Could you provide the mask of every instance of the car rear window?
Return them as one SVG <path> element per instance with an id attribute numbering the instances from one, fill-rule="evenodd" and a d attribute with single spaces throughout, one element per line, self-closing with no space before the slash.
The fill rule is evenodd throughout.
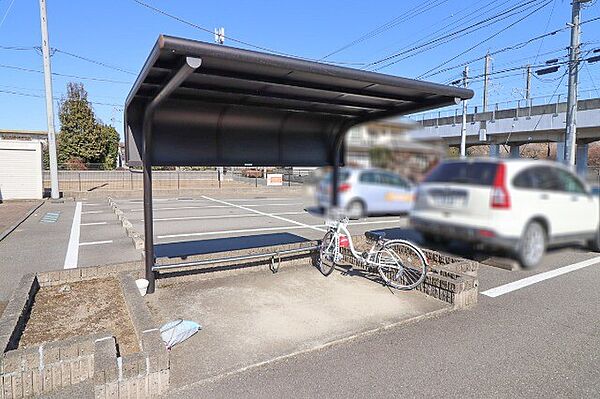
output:
<path id="1" fill-rule="evenodd" d="M 339 173 L 339 182 L 344 182 L 348 180 L 350 176 L 350 172 L 348 171 L 340 170 Z M 332 173 L 330 172 L 329 172 L 324 176 L 323 181 L 327 183 L 329 183 L 331 181 L 332 177 Z"/>
<path id="2" fill-rule="evenodd" d="M 492 186 L 496 172 L 497 164 L 489 162 L 449 162 L 438 165 L 426 178 L 423 182 L 430 183 L 446 183 L 465 184 L 487 186 Z"/>

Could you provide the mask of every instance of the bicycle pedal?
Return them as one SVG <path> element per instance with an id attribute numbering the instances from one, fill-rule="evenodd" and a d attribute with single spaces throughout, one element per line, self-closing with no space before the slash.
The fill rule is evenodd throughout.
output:
<path id="1" fill-rule="evenodd" d="M 348 268 L 350 269 L 347 269 L 341 273 L 343 276 L 347 276 L 351 274 L 352 271 L 353 273 L 353 268 Z"/>

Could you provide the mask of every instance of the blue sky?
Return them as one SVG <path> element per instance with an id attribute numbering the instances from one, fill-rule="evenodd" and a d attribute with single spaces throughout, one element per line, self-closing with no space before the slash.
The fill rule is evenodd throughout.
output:
<path id="1" fill-rule="evenodd" d="M 306 0 L 300 2 L 263 0 L 245 1 L 191 1 L 143 0 L 149 4 L 208 29 L 223 26 L 227 36 L 270 49 L 313 59 L 319 59 L 403 14 L 405 19 L 379 34 L 331 56 L 328 61 L 345 62 L 357 68 L 421 44 L 441 33 L 460 29 L 527 1 L 523 0 L 480 0 L 380 1 L 348 0 L 344 1 Z M 52 57 L 52 72 L 111 81 L 86 80 L 59 76 L 53 76 L 54 96 L 60 99 L 68 81 L 83 81 L 99 118 L 122 131 L 123 102 L 135 78 L 160 33 L 213 42 L 212 35 L 151 11 L 131 0 L 75 1 L 47 0 L 51 47 L 130 71 L 126 73 L 87 62 L 56 51 Z M 46 123 L 42 74 L 12 69 L 5 66 L 42 70 L 42 58 L 33 47 L 40 45 L 39 1 L 35 0 L 0 0 L 0 37 L 0 46 L 24 49 L 0 49 L 0 101 L 2 105 L 0 128 L 46 130 Z M 405 77 L 415 77 L 474 46 L 472 50 L 445 65 L 453 66 L 485 55 L 486 51 L 494 51 L 564 27 L 570 19 L 570 2 L 565 0 L 530 0 L 531 4 L 522 7 L 522 12 L 479 30 L 405 59 L 393 58 L 397 62 L 378 71 Z M 510 69 L 531 63 L 540 64 L 551 58 L 565 59 L 570 33 L 566 30 L 516 49 L 493 56 L 493 72 Z M 491 77 L 490 103 L 522 99 L 525 80 L 524 71 L 514 70 Z M 559 73 L 533 79 L 533 97 L 566 93 L 566 79 L 562 79 L 564 65 Z M 583 66 L 580 77 L 581 98 L 600 97 L 600 62 Z M 583 25 L 583 53 L 600 47 L 600 20 Z M 427 78 L 433 81 L 447 83 L 460 77 L 462 67 Z M 600 5 L 594 0 L 582 13 L 582 21 L 600 16 Z M 486 42 L 481 42 L 547 2 L 547 6 Z M 482 81 L 477 78 L 471 86 L 478 93 L 470 105 L 480 105 Z M 472 76 L 483 72 L 483 60 L 470 63 Z M 226 45 L 246 47 L 226 39 Z M 386 66 L 385 61 L 374 66 Z"/>

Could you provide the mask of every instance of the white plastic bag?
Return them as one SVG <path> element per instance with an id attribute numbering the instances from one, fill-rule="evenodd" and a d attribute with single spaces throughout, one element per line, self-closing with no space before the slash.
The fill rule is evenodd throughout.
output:
<path id="1" fill-rule="evenodd" d="M 175 345 L 187 339 L 196 333 L 201 327 L 198 323 L 191 321 L 181 319 L 165 323 L 160 329 L 160 333 L 162 338 L 168 350 L 170 349 Z"/>

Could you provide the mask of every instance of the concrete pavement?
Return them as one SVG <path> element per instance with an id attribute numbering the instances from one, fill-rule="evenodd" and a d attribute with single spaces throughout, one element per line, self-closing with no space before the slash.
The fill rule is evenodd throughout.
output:
<path id="1" fill-rule="evenodd" d="M 191 385 L 170 394 L 179 398 L 280 397 L 428 397 L 487 398 L 598 397 L 600 390 L 600 292 L 597 288 L 600 281 L 600 263 L 493 299 L 481 295 L 478 306 L 470 310 L 448 314 L 441 318 L 383 331 L 375 335 L 358 339 L 225 377 L 208 383 Z M 512 272 L 484 267 L 479 280 L 489 287 L 554 268 L 545 266 L 533 272 L 527 271 Z M 572 262 L 571 256 L 554 253 L 556 267 Z M 580 258 L 591 258 L 596 254 L 582 253 Z"/>

